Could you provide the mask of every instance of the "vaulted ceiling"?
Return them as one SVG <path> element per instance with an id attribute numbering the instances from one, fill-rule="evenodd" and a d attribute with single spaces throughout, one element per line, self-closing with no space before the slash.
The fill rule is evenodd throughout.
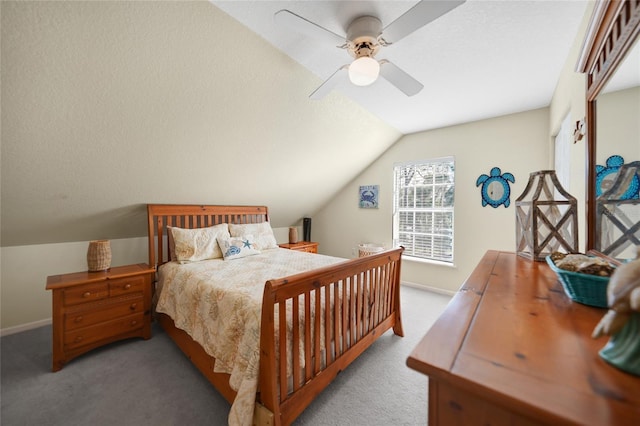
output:
<path id="1" fill-rule="evenodd" d="M 423 84 L 423 91 L 409 98 L 381 77 L 372 86 L 358 87 L 350 83 L 345 70 L 337 90 L 405 134 L 548 106 L 560 72 L 584 15 L 587 1 L 533 0 L 468 0 L 461 5 L 398 41 L 380 50 L 375 59 L 388 59 Z M 362 16 L 375 16 L 387 27 L 405 13 L 412 14 L 417 1 L 226 1 L 212 0 L 213 3 L 297 61 L 323 80 L 353 59 L 345 51 L 325 39 L 307 35 L 276 21 L 273 15 L 280 10 L 286 9 L 336 34 L 345 35 L 351 21 Z M 310 93 L 298 93 L 303 97 Z"/>
<path id="2" fill-rule="evenodd" d="M 1 245 L 9 246 L 145 236 L 145 203 L 267 204 L 275 227 L 289 226 L 318 210 L 404 134 L 546 106 L 585 9 L 585 1 L 470 1 L 384 50 L 384 56 L 425 84 L 419 95 L 408 98 L 382 80 L 362 89 L 343 84 L 319 101 L 310 101 L 307 96 L 348 59 L 344 51 L 304 38 L 273 24 L 273 13 L 284 7 L 338 33 L 352 18 L 364 13 L 372 13 L 389 23 L 416 3 L 400 1 L 360 2 L 329 1 L 151 2 L 1 1 L 2 144 L 1 159 Z"/>

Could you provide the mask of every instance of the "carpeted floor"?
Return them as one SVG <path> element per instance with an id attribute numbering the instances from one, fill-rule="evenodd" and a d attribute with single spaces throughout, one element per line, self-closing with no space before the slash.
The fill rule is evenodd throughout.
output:
<path id="1" fill-rule="evenodd" d="M 72 361 L 57 373 L 51 373 L 51 327 L 47 326 L 0 338 L 1 366 L 0 377 L 1 403 L 0 422 L 3 426 L 106 425 L 226 425 L 229 405 L 203 377 L 158 326 L 153 324 L 153 338 L 147 341 L 132 339 L 94 350 Z M 294 424 L 320 426 L 326 425 L 377 426 L 425 425 L 427 414 L 427 378 L 406 367 L 406 358 L 431 325 L 444 309 L 450 297 L 404 286 L 402 292 L 404 338 L 397 337 L 390 331 L 385 334 L 338 377 L 303 413 Z"/>

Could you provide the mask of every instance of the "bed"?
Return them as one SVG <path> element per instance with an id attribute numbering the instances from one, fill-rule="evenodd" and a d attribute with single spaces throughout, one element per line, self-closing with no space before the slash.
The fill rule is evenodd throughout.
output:
<path id="1" fill-rule="evenodd" d="M 272 247 L 230 260 L 232 249 L 226 250 L 224 258 L 187 262 L 175 261 L 176 243 L 172 237 L 177 231 L 197 233 L 224 227 L 236 232 L 251 230 L 253 235 L 232 235 L 229 240 L 259 240 L 255 229 L 271 229 L 267 206 L 229 206 L 148 204 L 149 264 L 156 268 L 157 278 L 155 298 L 156 320 L 198 369 L 231 404 L 229 425 L 289 425 L 337 375 L 389 329 L 402 337 L 399 285 L 402 247 L 351 260 Z M 226 238 L 217 237 L 221 247 L 230 247 Z M 221 350 L 227 346 L 236 351 L 230 354 Z M 187 308 L 178 303 L 179 297 L 187 301 Z"/>

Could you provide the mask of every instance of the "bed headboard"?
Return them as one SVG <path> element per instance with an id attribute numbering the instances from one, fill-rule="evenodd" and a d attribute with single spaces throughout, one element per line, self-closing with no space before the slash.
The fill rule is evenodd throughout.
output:
<path id="1" fill-rule="evenodd" d="M 261 223 L 269 220 L 267 206 L 234 206 L 212 205 L 187 205 L 165 204 L 147 204 L 148 224 L 149 265 L 155 267 L 168 261 L 169 257 L 168 238 L 164 238 L 167 234 L 167 226 L 173 226 L 183 228 L 196 228 L 207 227 L 222 223 L 244 224 L 251 223 Z"/>

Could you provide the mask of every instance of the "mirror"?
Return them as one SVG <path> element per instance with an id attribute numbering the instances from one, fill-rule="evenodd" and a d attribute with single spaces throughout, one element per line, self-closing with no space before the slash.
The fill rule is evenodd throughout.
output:
<path id="1" fill-rule="evenodd" d="M 587 215 L 587 234 L 586 249 L 594 249 L 605 252 L 601 247 L 603 243 L 617 238 L 615 228 L 621 229 L 625 246 L 635 252 L 635 245 L 640 246 L 640 218 L 638 201 L 615 200 L 614 206 L 603 207 L 604 199 L 611 200 L 613 190 L 618 198 L 627 192 L 620 190 L 622 184 L 618 183 L 619 170 L 628 167 L 620 165 L 640 160 L 640 124 L 637 119 L 640 100 L 638 89 L 640 76 L 637 39 L 640 32 L 640 2 L 624 1 L 601 1 L 596 3 L 577 69 L 587 74 L 586 115 L 587 142 L 586 147 L 587 187 L 586 195 Z M 634 256 L 616 246 L 615 257 Z M 636 174 L 624 172 L 628 177 L 624 185 L 630 185 Z M 603 216 L 613 224 L 603 225 Z M 623 206 L 625 211 L 618 217 Z M 601 193 L 599 205 L 597 195 Z"/>
<path id="2" fill-rule="evenodd" d="M 638 198 L 638 187 L 640 179 L 634 172 L 627 176 L 623 176 L 622 165 L 640 161 L 640 41 L 636 40 L 632 48 L 627 53 L 596 98 L 596 144 L 595 154 L 596 160 L 595 181 L 596 214 L 595 249 L 617 259 L 633 259 L 636 253 L 635 246 L 640 244 L 639 238 L 640 232 L 629 230 L 640 221 L 640 200 L 631 201 Z M 615 195 L 611 191 L 615 183 L 625 177 L 628 181 L 620 182 Z M 609 194 L 610 201 L 603 201 L 603 194 Z M 622 237 L 625 244 L 616 244 Z"/>

